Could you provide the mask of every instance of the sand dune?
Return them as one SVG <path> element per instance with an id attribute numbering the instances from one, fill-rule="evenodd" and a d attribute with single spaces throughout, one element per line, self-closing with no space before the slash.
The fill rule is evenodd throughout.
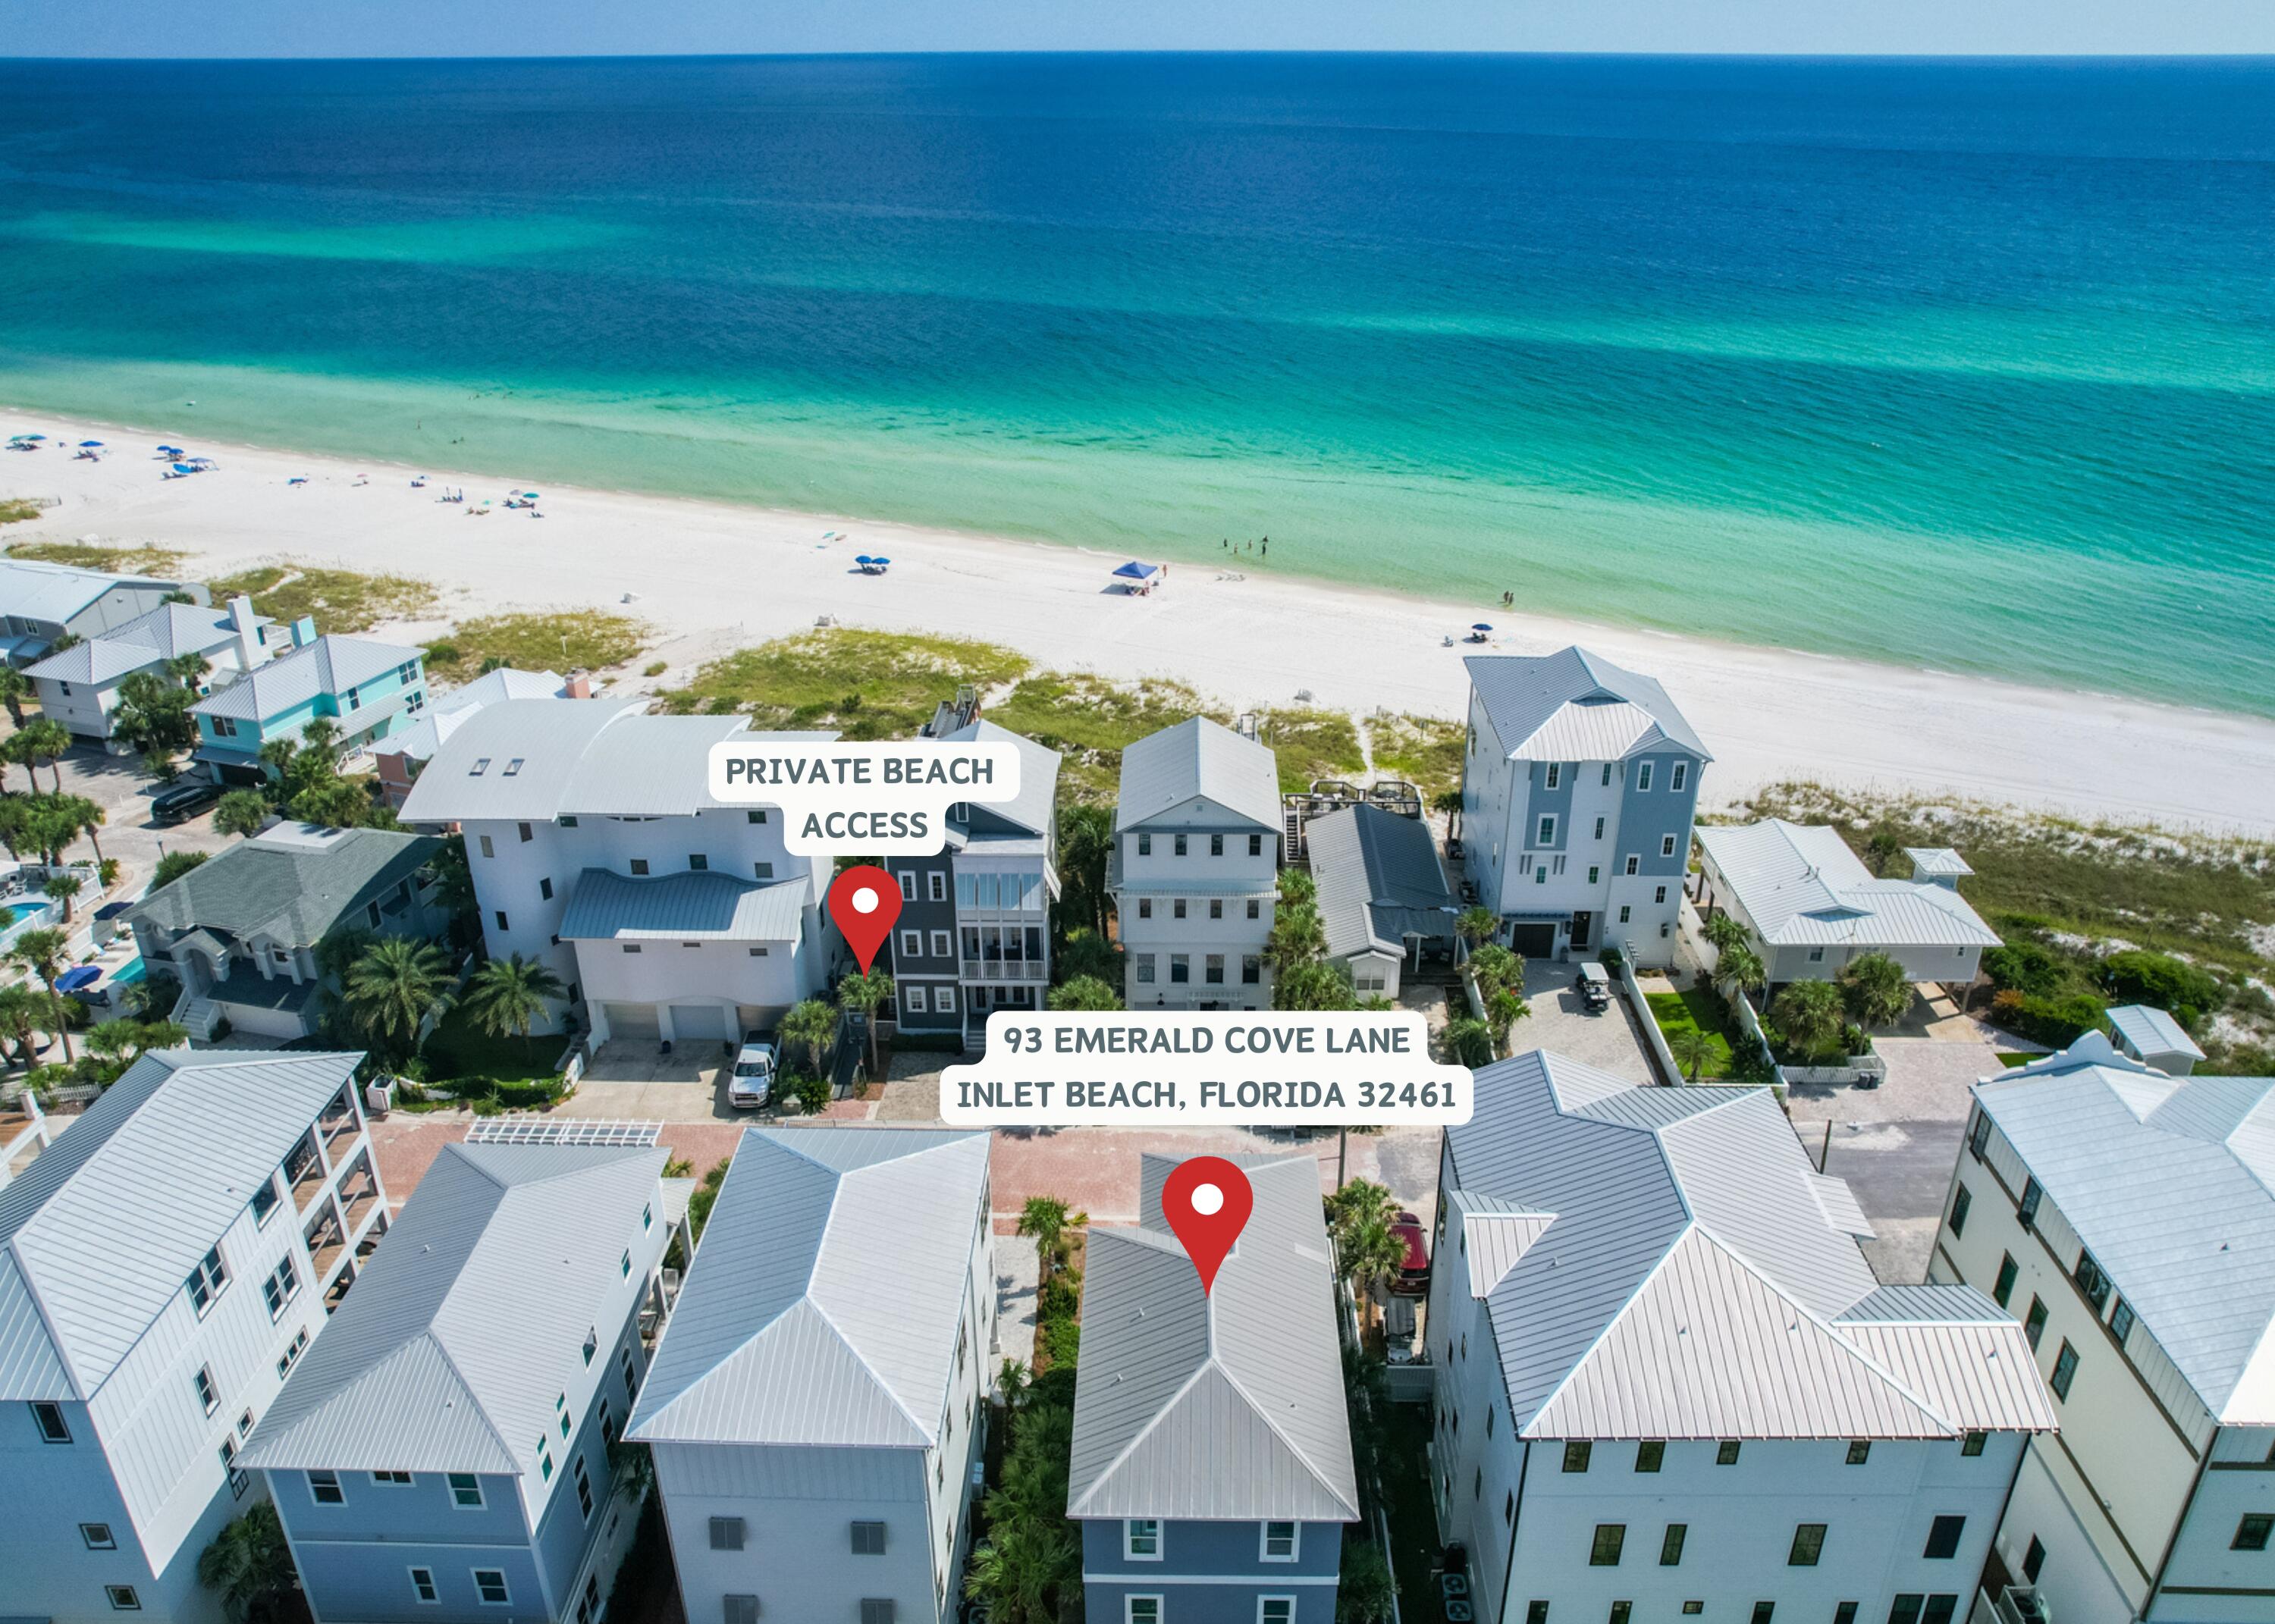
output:
<path id="1" fill-rule="evenodd" d="M 557 604 L 628 608 L 653 623 L 676 668 L 737 646 L 811 627 L 825 614 L 849 626 L 945 632 L 1013 645 L 1048 667 L 1182 678 L 1235 706 L 1289 705 L 1303 690 L 1323 706 L 1459 715 L 1465 699 L 1464 653 L 1545 652 L 1576 641 L 1666 683 L 1716 755 L 1704 793 L 1718 803 L 1781 777 L 1810 776 L 1848 787 L 1954 795 L 2099 817 L 2263 834 L 2275 829 L 2275 721 L 1499 611 L 1490 648 L 1440 645 L 1476 611 L 1424 600 L 1308 583 L 1234 559 L 1221 571 L 1179 563 L 1153 598 L 1127 598 L 1106 586 L 1115 555 L 854 519 L 548 487 L 539 519 L 504 510 L 477 517 L 435 499 L 442 487 L 462 485 L 474 503 L 512 488 L 502 479 L 306 457 L 13 412 L 4 432 L 36 429 L 64 443 L 100 437 L 114 449 L 102 463 L 72 461 L 62 449 L 0 456 L 0 495 L 57 496 L 62 505 L 5 532 L 5 540 L 96 538 L 182 548 L 208 574 L 276 556 L 427 578 L 442 587 L 449 616 Z M 167 481 L 152 449 L 164 441 L 218 457 L 215 472 Z M 889 554 L 889 575 L 862 577 L 850 562 L 858 552 Z"/>

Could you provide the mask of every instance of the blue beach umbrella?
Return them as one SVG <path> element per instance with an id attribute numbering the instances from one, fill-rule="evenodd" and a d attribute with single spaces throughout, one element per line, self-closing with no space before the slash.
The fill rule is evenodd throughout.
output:
<path id="1" fill-rule="evenodd" d="M 879 555 L 873 558 L 870 562 L 880 566 L 888 565 L 891 561 L 887 557 Z"/>
<path id="2" fill-rule="evenodd" d="M 199 471 L 185 464 L 178 462 L 173 465 L 173 471 L 178 473 L 185 474 L 191 474 Z"/>
<path id="3" fill-rule="evenodd" d="M 161 445 L 155 448 L 158 452 L 163 455 L 170 457 L 178 457 L 183 454 L 181 448 L 166 445 Z"/>
<path id="4" fill-rule="evenodd" d="M 1470 629 L 1474 631 L 1482 632 L 1493 631 L 1493 627 L 1489 624 L 1482 623 L 1475 623 Z"/>
<path id="5" fill-rule="evenodd" d="M 90 986 L 100 979 L 102 972 L 100 967 L 93 965 L 79 965 L 65 971 L 55 980 L 56 990 L 62 993 L 72 993 Z"/>
<path id="6" fill-rule="evenodd" d="M 1143 580 L 1156 573 L 1159 567 L 1132 560 L 1117 568 L 1112 574 L 1117 577 Z"/>
<path id="7" fill-rule="evenodd" d="M 82 448 L 103 448 L 104 442 L 95 440 L 84 440 L 79 444 Z"/>
<path id="8" fill-rule="evenodd" d="M 860 555 L 856 557 L 856 563 L 865 565 L 874 562 L 869 555 Z"/>

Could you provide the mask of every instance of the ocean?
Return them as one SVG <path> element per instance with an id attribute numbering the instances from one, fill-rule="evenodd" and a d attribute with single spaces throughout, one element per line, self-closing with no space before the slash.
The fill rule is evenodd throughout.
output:
<path id="1" fill-rule="evenodd" d="M 933 524 L 1204 563 L 1268 535 L 1240 565 L 1497 606 L 1952 670 L 2275 715 L 2275 60 L 1979 62 L 1366 56 L 956 57 L 338 63 L 0 63 L 0 400 L 206 438 Z"/>

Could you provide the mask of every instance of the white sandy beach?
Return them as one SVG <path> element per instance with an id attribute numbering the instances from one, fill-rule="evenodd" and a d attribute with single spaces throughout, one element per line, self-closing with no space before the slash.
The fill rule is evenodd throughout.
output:
<path id="1" fill-rule="evenodd" d="M 1048 668 L 1181 678 L 1236 706 L 1289 706 L 1304 689 L 1319 706 L 1458 716 L 1464 702 L 1463 654 L 1544 653 L 1576 641 L 1665 683 L 1715 754 L 1704 792 L 1717 804 L 1780 778 L 1810 777 L 1850 788 L 1960 796 L 2081 815 L 2263 835 L 2275 829 L 2275 721 L 1494 610 L 1491 646 L 1440 646 L 1475 610 L 1273 574 L 1247 559 L 1217 569 L 1179 563 L 1152 598 L 1127 597 L 1107 587 L 1117 555 L 816 515 L 545 486 L 541 521 L 517 510 L 475 517 L 435 498 L 446 487 L 464 487 L 471 505 L 518 488 L 498 478 L 308 457 L 9 411 L 0 431 L 47 433 L 50 449 L 0 455 L 0 496 L 59 497 L 62 505 L 4 532 L 4 540 L 93 539 L 184 549 L 201 573 L 224 573 L 273 557 L 420 577 L 440 585 L 451 619 L 506 609 L 570 605 L 625 609 L 651 623 L 675 683 L 704 657 L 812 626 L 825 614 L 849 626 L 956 634 L 1014 646 Z M 153 450 L 162 442 L 216 457 L 216 472 L 168 480 Z M 59 447 L 89 437 L 110 443 L 104 461 L 75 461 Z M 854 572 L 857 553 L 888 554 L 885 577 Z"/>

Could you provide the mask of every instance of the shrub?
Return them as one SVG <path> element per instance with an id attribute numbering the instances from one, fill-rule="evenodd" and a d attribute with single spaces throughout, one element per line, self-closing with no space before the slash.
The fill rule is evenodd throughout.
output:
<path id="1" fill-rule="evenodd" d="M 2062 986 L 2068 976 L 2069 964 L 2052 950 L 2035 942 L 2019 941 L 1984 950 L 1981 959 L 1982 970 L 1996 988 L 2041 996 L 2052 995 Z"/>
<path id="2" fill-rule="evenodd" d="M 810 1114 L 819 1114 L 827 1109 L 832 1099 L 832 1089 L 828 1078 L 819 1076 L 800 1076 L 790 1078 L 787 1085 L 790 1091 L 799 1101 L 804 1111 Z"/>
<path id="3" fill-rule="evenodd" d="M 2009 989 L 1999 992 L 1992 1001 L 1992 1019 L 1999 1024 L 2028 1038 L 2057 1047 L 2066 1047 L 2085 1032 L 2100 1027 L 2105 1009 L 2102 1001 L 2090 994 L 2077 993 L 2057 997 L 2038 997 Z"/>
<path id="4" fill-rule="evenodd" d="M 668 668 L 668 662 L 663 661 L 656 661 L 649 663 L 643 669 L 642 676 L 651 678 L 662 675 Z"/>
<path id="5" fill-rule="evenodd" d="M 1069 1279 L 1069 1271 L 1061 1271 L 1041 1288 L 1037 1299 L 1039 1322 L 1073 1318 L 1079 1311 L 1080 1297 L 1078 1283 Z"/>
<path id="6" fill-rule="evenodd" d="M 1081 1325 L 1071 1318 L 1044 1321 L 1039 1327 L 1038 1341 L 1047 1353 L 1054 1367 L 1071 1367 L 1077 1364 Z"/>
<path id="7" fill-rule="evenodd" d="M 2225 999 L 2221 983 L 2206 972 L 2168 954 L 2136 949 L 2112 954 L 2101 963 L 2101 976 L 2114 999 L 2152 1004 L 2175 1013 L 2184 1007 L 2198 1012 L 2217 1008 Z"/>

